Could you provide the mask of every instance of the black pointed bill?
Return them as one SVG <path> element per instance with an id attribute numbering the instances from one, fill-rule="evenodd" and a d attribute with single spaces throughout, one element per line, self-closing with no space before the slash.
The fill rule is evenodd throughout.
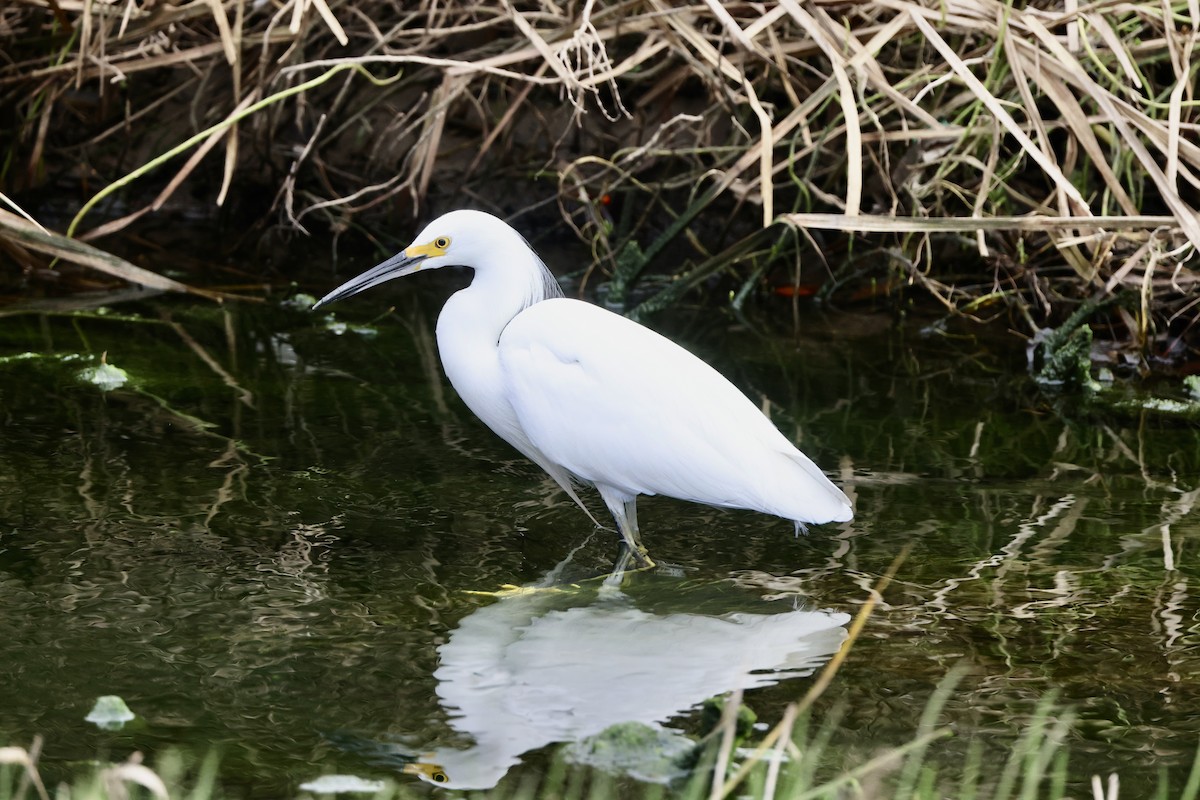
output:
<path id="1" fill-rule="evenodd" d="M 418 248 L 410 247 L 343 284 L 329 293 L 314 304 L 313 309 L 356 294 L 390 280 L 406 276 L 420 269 L 423 261 L 430 256 L 426 253 L 411 253 Z"/>

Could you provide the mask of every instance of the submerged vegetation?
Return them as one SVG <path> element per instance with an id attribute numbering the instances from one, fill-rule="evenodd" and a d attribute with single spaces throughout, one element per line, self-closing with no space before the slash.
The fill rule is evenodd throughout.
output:
<path id="1" fill-rule="evenodd" d="M 13 123 L 0 132 L 0 186 L 10 207 L 0 217 L 0 243 L 29 278 L 22 291 L 39 291 L 47 257 L 61 258 L 164 290 L 183 290 L 181 282 L 102 253 L 132 222 L 192 205 L 225 207 L 238 223 L 372 240 L 385 210 L 427 217 L 434 207 L 475 205 L 526 218 L 517 224 L 531 230 L 567 222 L 595 255 L 583 283 L 606 283 L 607 302 L 646 314 L 700 287 L 719 288 L 739 303 L 756 290 L 901 306 L 916 287 L 955 316 L 1002 318 L 1027 338 L 1058 325 L 1085 301 L 1093 304 L 1097 351 L 1122 352 L 1133 370 L 1188 360 L 1197 339 L 1196 255 L 1200 240 L 1200 98 L 1196 98 L 1195 2 L 1012 4 L 990 0 L 672 4 L 653 0 L 505 3 L 338 0 L 143 2 L 24 0 L 0 9 L 0 103 Z M 39 230 L 34 219 L 100 249 L 98 253 Z M 212 286 L 214 276 L 188 275 L 188 283 Z M 411 223 L 391 222 L 402 239 Z M 555 202 L 559 213 L 530 213 Z"/>

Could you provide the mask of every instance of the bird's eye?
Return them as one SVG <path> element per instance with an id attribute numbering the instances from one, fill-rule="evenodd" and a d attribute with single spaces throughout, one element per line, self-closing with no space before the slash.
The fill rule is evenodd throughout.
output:
<path id="1" fill-rule="evenodd" d="M 437 783 L 443 783 L 448 782 L 448 776 L 443 772 L 434 772 L 432 775 L 432 780 Z"/>
<path id="2" fill-rule="evenodd" d="M 444 250 L 449 247 L 450 243 L 450 239 L 447 237 L 438 237 L 434 242 L 435 247 L 441 250 Z"/>

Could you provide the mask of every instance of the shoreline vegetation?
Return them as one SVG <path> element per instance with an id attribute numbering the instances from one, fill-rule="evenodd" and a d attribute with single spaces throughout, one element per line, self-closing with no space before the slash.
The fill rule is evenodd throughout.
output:
<path id="1" fill-rule="evenodd" d="M 756 291 L 898 306 L 915 294 L 930 297 L 949 316 L 1005 322 L 1030 340 L 1083 308 L 1085 321 L 1132 372 L 1177 367 L 1193 357 L 1199 309 L 1196 267 L 1200 234 L 1200 109 L 1195 2 L 1107 2 L 1017 6 L 988 0 L 740 3 L 718 2 L 443 3 L 396 4 L 374 0 L 187 1 L 19 0 L 0 11 L 0 103 L 11 122 L 0 134 L 0 246 L 25 276 L 6 275 L 18 295 L 43 291 L 35 277 L 55 258 L 160 290 L 220 294 L 202 275 L 181 282 L 123 260 L 105 247 L 134 222 L 181 207 L 217 208 L 255 227 L 367 239 L 384 215 L 428 217 L 432 206 L 474 204 L 506 215 L 534 213 L 529 226 L 569 225 L 595 256 L 582 284 L 607 282 L 607 301 L 645 315 L 713 285 L 739 302 Z"/>
<path id="2" fill-rule="evenodd" d="M 732 796 L 774 800 L 836 800 L 847 797 L 894 798 L 898 800 L 931 800 L 944 797 L 1025 800 L 1089 796 L 1095 800 L 1114 800 L 1126 796 L 1195 800 L 1200 793 L 1200 748 L 1189 769 L 1174 775 L 1160 770 L 1152 790 L 1144 777 L 1123 788 L 1119 771 L 1079 773 L 1072 760 L 1075 714 L 1048 695 L 1039 700 L 1007 755 L 988 767 L 984 741 L 974 737 L 943 753 L 938 750 L 956 737 L 953 724 L 939 724 L 939 716 L 963 672 L 952 670 L 937 686 L 920 717 L 911 740 L 898 746 L 876 748 L 872 755 L 832 753 L 828 742 L 841 717 L 836 707 L 829 714 L 813 715 L 802 703 L 793 703 L 767 733 L 746 737 L 754 715 L 736 692 L 717 707 L 716 727 L 675 763 L 666 763 L 667 755 L 648 751 L 647 736 L 636 727 L 616 726 L 574 749 L 625 752 L 610 762 L 579 760 L 571 745 L 558 747 L 545 771 L 530 771 L 518 784 L 508 780 L 489 790 L 460 792 L 460 796 L 518 800 L 641 797 L 647 800 L 724 800 Z M 241 796 L 237 788 L 245 778 L 223 770 L 217 753 L 195 754 L 168 749 L 158 753 L 152 763 L 143 763 L 143 753 L 133 752 L 122 762 L 112 756 L 70 766 L 67 777 L 50 786 L 38 763 L 44 742 L 37 736 L 29 747 L 0 745 L 0 800 L 127 800 L 132 797 L 209 799 Z M 289 796 L 370 796 L 380 800 L 430 796 L 411 775 L 427 774 L 438 783 L 438 767 L 396 768 L 392 776 L 373 768 L 369 777 L 324 772 L 316 763 L 299 770 Z M 658 758 L 659 778 L 641 777 L 635 784 L 625 772 L 635 762 L 644 770 Z"/>

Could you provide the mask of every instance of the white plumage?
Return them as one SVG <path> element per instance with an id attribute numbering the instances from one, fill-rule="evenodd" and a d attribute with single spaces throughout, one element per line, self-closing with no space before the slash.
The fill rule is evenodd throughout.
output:
<path id="1" fill-rule="evenodd" d="M 637 558 L 650 563 L 637 533 L 636 496 L 658 494 L 721 507 L 752 509 L 807 524 L 850 520 L 850 500 L 731 383 L 703 361 L 661 335 L 623 317 L 587 303 L 565 298 L 544 264 L 516 231 L 493 215 L 461 209 L 430 222 L 409 248 L 331 292 L 317 306 L 421 269 L 463 265 L 476 271 L 472 284 L 449 298 L 437 320 L 438 347 L 447 376 L 466 404 L 489 427 L 548 473 L 585 510 L 571 479 L 595 485 Z"/>

